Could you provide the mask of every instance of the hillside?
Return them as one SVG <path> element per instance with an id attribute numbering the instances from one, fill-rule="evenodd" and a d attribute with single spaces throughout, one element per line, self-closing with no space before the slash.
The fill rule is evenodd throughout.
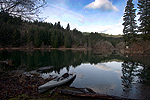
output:
<path id="1" fill-rule="evenodd" d="M 128 46 L 129 47 L 125 49 L 125 53 L 128 54 L 136 54 L 149 55 L 150 53 L 150 40 L 144 40 L 146 41 L 143 40 L 141 41 L 137 41 L 133 43 L 132 43 Z"/>
<path id="2" fill-rule="evenodd" d="M 123 42 L 123 37 L 119 35 L 117 36 L 110 35 L 102 33 L 87 33 L 78 31 L 76 28 L 72 30 L 70 30 L 70 27 L 69 22 L 66 28 L 63 28 L 60 23 L 60 22 L 54 24 L 40 21 L 29 21 L 21 20 L 21 18 L 13 17 L 6 13 L 2 13 L 1 11 L 1 15 L 4 15 L 0 17 L 1 26 L 0 24 L 0 48 L 11 48 L 16 47 L 29 49 L 36 48 L 90 48 L 94 49 L 99 48 L 112 49 L 116 47 L 119 43 Z"/>

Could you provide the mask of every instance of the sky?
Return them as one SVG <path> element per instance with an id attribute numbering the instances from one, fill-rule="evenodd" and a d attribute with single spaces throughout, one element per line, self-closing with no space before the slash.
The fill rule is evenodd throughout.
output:
<path id="1" fill-rule="evenodd" d="M 39 15 L 42 17 L 46 17 L 46 22 L 50 22 L 54 24 L 56 22 L 60 21 L 61 26 L 65 27 L 66 29 L 68 22 L 70 26 L 71 31 L 72 30 L 75 28 L 80 31 L 83 32 L 95 32 L 108 34 L 113 35 L 123 34 L 123 27 L 122 25 L 123 21 L 123 17 L 124 11 L 127 1 L 128 0 L 47 0 L 47 6 L 43 9 L 41 14 Z M 137 1 L 138 0 L 133 0 L 133 2 L 135 5 L 136 8 Z"/>

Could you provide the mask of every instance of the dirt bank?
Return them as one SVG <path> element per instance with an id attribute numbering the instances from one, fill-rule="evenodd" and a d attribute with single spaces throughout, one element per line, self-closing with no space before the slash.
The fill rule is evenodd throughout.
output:
<path id="1" fill-rule="evenodd" d="M 146 40 L 148 41 L 141 41 L 135 42 L 127 46 L 126 45 L 125 52 L 127 54 L 137 54 L 146 55 L 150 55 L 150 41 Z"/>

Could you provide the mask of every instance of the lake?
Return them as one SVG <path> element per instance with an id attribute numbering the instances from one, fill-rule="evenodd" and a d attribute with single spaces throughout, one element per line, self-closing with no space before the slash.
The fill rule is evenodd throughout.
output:
<path id="1" fill-rule="evenodd" d="M 110 53 L 97 55 L 92 52 L 88 51 L 73 51 L 69 50 L 65 51 L 53 50 L 38 50 L 24 51 L 14 50 L 12 51 L 0 51 L 0 61 L 4 61 L 9 60 L 13 61 L 14 66 L 12 67 L 5 66 L 1 66 L 1 70 L 7 71 L 10 70 L 10 71 L 17 70 L 24 70 L 28 72 L 30 72 L 37 69 L 41 67 L 49 66 L 53 66 L 55 67 L 51 70 L 47 71 L 40 74 L 42 78 L 47 78 L 51 75 L 60 76 L 65 73 L 67 72 L 72 73 L 76 73 L 77 77 L 71 85 L 72 86 L 79 88 L 86 88 L 84 87 L 90 88 L 99 93 L 128 98 L 137 99 L 150 99 L 150 94 L 149 96 L 150 90 L 150 56 L 144 55 L 143 56 L 139 55 L 134 56 L 132 55 L 121 55 L 119 54 L 115 51 Z"/>

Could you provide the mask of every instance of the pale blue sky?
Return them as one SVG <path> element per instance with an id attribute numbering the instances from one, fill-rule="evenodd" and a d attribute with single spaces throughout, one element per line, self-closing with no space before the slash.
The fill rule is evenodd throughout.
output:
<path id="1" fill-rule="evenodd" d="M 127 0 L 47 0 L 48 4 L 46 5 L 48 6 L 43 9 L 43 13 L 40 15 L 43 16 L 48 16 L 48 17 L 45 21 L 53 23 L 60 21 L 61 25 L 65 28 L 66 28 L 68 22 L 70 24 L 70 28 L 73 29 L 75 28 L 80 31 L 85 32 L 103 32 L 107 34 L 111 34 L 115 35 L 119 34 L 123 34 L 122 32 L 123 28 L 122 24 L 123 22 L 122 18 L 126 4 Z M 136 8 L 137 1 L 138 0 L 133 0 Z"/>

